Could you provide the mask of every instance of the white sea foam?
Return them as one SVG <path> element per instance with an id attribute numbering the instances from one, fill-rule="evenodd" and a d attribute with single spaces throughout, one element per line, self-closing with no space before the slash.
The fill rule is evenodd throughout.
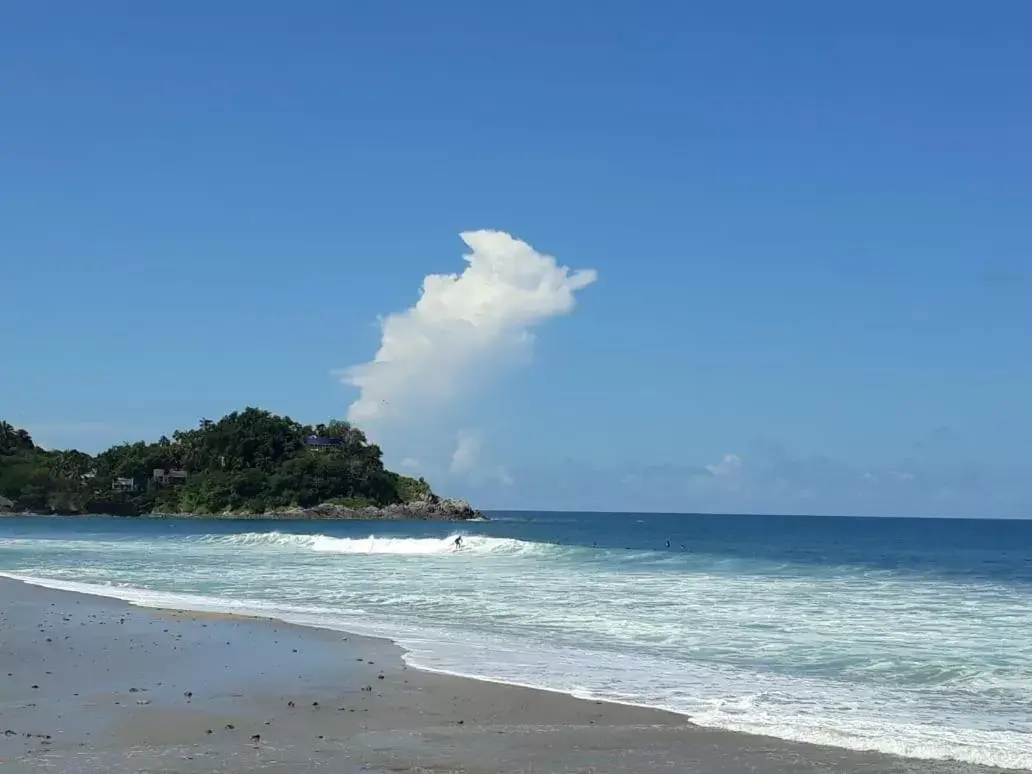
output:
<path id="1" fill-rule="evenodd" d="M 16 578 L 61 589 L 119 598 L 139 605 L 262 615 L 300 624 L 391 637 L 404 646 L 408 663 L 423 669 L 681 712 L 699 724 L 835 746 L 1032 770 L 1032 640 L 1032 600 L 1027 589 L 991 583 L 956 582 L 847 567 L 809 567 L 658 552 L 593 550 L 466 534 L 462 551 L 454 551 L 454 538 L 344 537 L 282 533 L 248 533 L 191 539 L 168 538 L 113 542 L 96 539 L 19 541 Z M 337 555 L 361 556 L 348 562 Z"/>
<path id="2" fill-rule="evenodd" d="M 443 538 L 401 538 L 369 536 L 364 538 L 341 538 L 319 534 L 310 535 L 275 532 L 258 532 L 204 538 L 204 542 L 235 547 L 273 547 L 306 549 L 323 553 L 369 555 L 425 556 L 460 554 L 465 555 L 521 555 L 538 554 L 548 550 L 551 545 L 512 539 L 488 537 L 456 533 Z M 461 537 L 461 545 L 457 546 L 455 540 Z"/>

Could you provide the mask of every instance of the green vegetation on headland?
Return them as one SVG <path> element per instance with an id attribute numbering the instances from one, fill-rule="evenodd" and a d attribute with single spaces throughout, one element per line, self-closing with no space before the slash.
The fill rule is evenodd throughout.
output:
<path id="1" fill-rule="evenodd" d="M 324 518 L 470 519 L 483 516 L 463 501 L 441 498 L 434 494 L 425 480 L 403 476 L 384 468 L 380 447 L 369 442 L 362 431 L 341 420 L 313 427 L 251 407 L 217 420 L 202 419 L 197 429 L 176 432 L 153 443 L 140 442 L 117 445 L 95 456 L 78 451 L 52 451 L 36 446 L 29 433 L 0 420 L 0 511 L 46 514 L 183 515 L 242 517 Z"/>

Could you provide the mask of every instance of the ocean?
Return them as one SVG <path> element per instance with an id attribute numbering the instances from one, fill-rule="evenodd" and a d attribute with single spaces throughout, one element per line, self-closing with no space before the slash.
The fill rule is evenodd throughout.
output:
<path id="1" fill-rule="evenodd" d="M 842 747 L 1032 770 L 1032 521 L 510 512 L 476 523 L 218 521 L 91 518 L 0 518 L 0 574 L 48 586 L 115 597 L 142 605 L 259 614 L 308 625 L 389 637 L 404 646 L 409 665 L 429 670 L 670 710 L 684 714 L 697 724 Z"/>

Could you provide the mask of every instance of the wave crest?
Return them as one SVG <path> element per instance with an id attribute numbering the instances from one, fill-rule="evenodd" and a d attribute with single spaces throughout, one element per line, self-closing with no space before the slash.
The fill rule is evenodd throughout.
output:
<path id="1" fill-rule="evenodd" d="M 390 537 L 371 535 L 364 538 L 342 538 L 319 534 L 314 535 L 273 532 L 244 533 L 224 536 L 212 536 L 204 538 L 203 542 L 244 548 L 251 547 L 259 548 L 266 547 L 309 550 L 321 553 L 360 555 L 432 556 L 437 555 L 525 555 L 542 553 L 553 547 L 545 544 L 510 539 L 455 533 L 443 538 L 418 538 Z M 461 547 L 455 547 L 455 540 L 462 537 Z"/>

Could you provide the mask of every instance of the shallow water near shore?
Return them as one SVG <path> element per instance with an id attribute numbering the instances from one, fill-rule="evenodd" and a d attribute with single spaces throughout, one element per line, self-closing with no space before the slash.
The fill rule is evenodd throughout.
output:
<path id="1" fill-rule="evenodd" d="M 0 519 L 0 572 L 59 588 L 104 594 L 146 605 L 256 613 L 312 625 L 391 637 L 406 647 L 410 664 L 427 669 L 678 711 L 701 725 L 914 757 L 954 759 L 1001 767 L 1032 768 L 1032 522 L 591 514 L 510 513 L 477 524 L 182 521 L 178 520 L 56 519 Z M 462 549 L 455 550 L 454 535 L 464 534 Z"/>

